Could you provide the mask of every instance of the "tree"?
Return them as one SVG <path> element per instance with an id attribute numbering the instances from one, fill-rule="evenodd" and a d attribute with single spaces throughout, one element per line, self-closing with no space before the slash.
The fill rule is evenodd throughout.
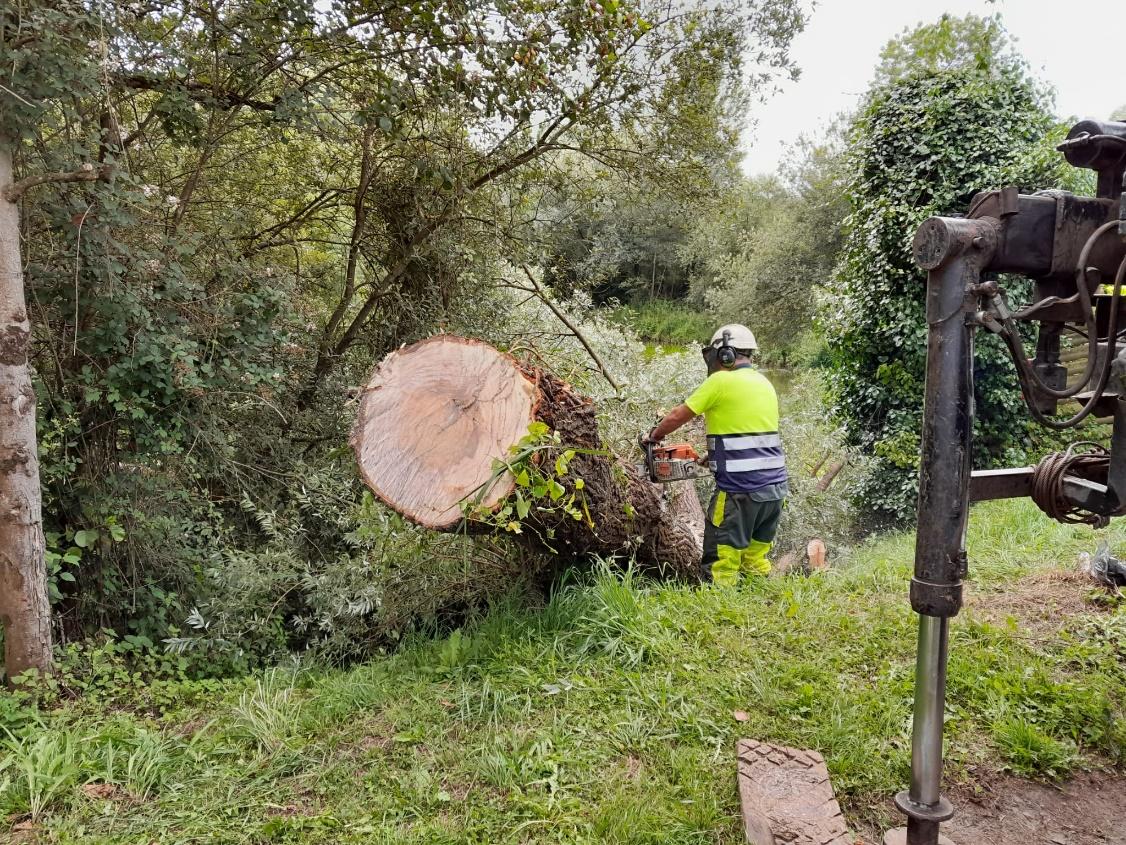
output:
<path id="1" fill-rule="evenodd" d="M 765 359 L 786 364 L 812 335 L 819 297 L 828 281 L 840 248 L 842 224 L 848 207 L 843 182 L 840 129 L 836 130 L 821 144 L 804 140 L 793 156 L 793 165 L 784 172 L 785 182 L 769 181 L 749 184 L 741 201 L 750 209 L 758 209 L 741 220 L 738 241 L 722 249 L 710 244 L 703 233 L 716 223 L 706 216 L 698 225 L 703 245 L 695 247 L 700 255 L 701 276 L 711 281 L 705 295 L 712 310 L 723 315 L 723 320 L 746 322 L 755 332 Z"/>
<path id="2" fill-rule="evenodd" d="M 975 58 L 957 66 L 932 69 L 925 54 L 919 73 L 895 73 L 893 81 L 874 87 L 851 129 L 852 146 L 848 157 L 850 214 L 846 222 L 844 247 L 822 318 L 833 358 L 830 381 L 834 413 L 843 423 L 850 444 L 873 456 L 872 471 L 858 497 L 867 513 L 878 520 L 904 521 L 914 512 L 926 347 L 925 276 L 911 258 L 911 241 L 917 226 L 930 215 L 963 213 L 975 192 L 1012 184 L 1029 191 L 1057 184 L 1060 165 L 1051 145 L 1053 126 L 1045 95 L 1017 58 L 1001 58 L 983 68 Z M 986 336 L 979 343 L 975 384 L 977 409 L 976 460 L 979 467 L 1006 461 L 1019 454 L 1027 433 L 1022 403 L 1002 347 Z M 962 54 L 980 56 L 976 41 Z M 946 19 L 937 26 L 941 35 L 951 23 Z M 927 42 L 917 30 L 910 42 Z M 894 49 L 899 57 L 910 43 Z"/>
<path id="3" fill-rule="evenodd" d="M 27 306 L 24 298 L 19 238 L 19 214 L 13 199 L 0 195 L 0 340 L 0 408 L 6 409 L 0 416 L 0 621 L 4 629 L 5 667 L 9 679 L 29 669 L 45 671 L 51 666 L 51 632 L 46 586 L 40 486 L 35 431 L 35 397 L 28 365 L 28 352 L 31 330 Z M 0 147 L 0 194 L 13 184 L 11 147 Z"/>
<path id="4" fill-rule="evenodd" d="M 1013 70 L 1026 69 L 1024 61 L 1014 49 L 1013 44 L 998 15 L 980 16 L 973 14 L 959 17 L 946 13 L 934 24 L 921 24 L 893 39 L 882 49 L 873 84 L 874 89 L 882 88 L 913 75 L 932 75 L 945 70 L 970 69 L 987 73 L 1003 64 Z"/>
<path id="5" fill-rule="evenodd" d="M 730 140 L 732 112 L 751 88 L 792 70 L 787 44 L 803 20 L 797 2 L 722 3 L 601 0 L 370 3 L 285 0 L 196 3 L 41 0 L 2 7 L 0 118 L 16 184 L 46 174 L 70 174 L 76 181 L 43 181 L 21 194 L 19 214 L 4 205 L 6 266 L 21 268 L 30 324 L 13 320 L 13 334 L 29 341 L 30 368 L 11 372 L 12 386 L 29 374 L 36 392 L 38 449 L 28 440 L 27 389 L 18 435 L 26 462 L 0 481 L 31 489 L 34 455 L 41 455 L 46 548 L 33 527 L 12 566 L 35 575 L 23 585 L 45 590 L 69 636 L 108 626 L 157 639 L 187 612 L 201 587 L 200 561 L 264 545 L 262 524 L 244 504 L 251 499 L 286 508 L 306 493 L 294 481 L 315 460 L 335 472 L 330 488 L 361 496 L 349 470 L 326 457 L 345 435 L 347 389 L 375 357 L 400 344 L 488 312 L 501 258 L 537 255 L 534 231 L 544 194 L 614 173 L 695 180 Z M 317 566 L 327 548 L 348 553 L 346 531 L 309 519 L 296 554 Z M 765 74 L 744 82 L 741 61 L 746 49 L 762 57 Z M 15 302 L 20 280 L 9 273 L 5 302 Z"/>
<path id="6" fill-rule="evenodd" d="M 84 59 L 83 39 L 89 35 L 82 23 L 70 17 L 79 9 L 64 2 L 47 7 L 5 8 L 0 11 L 0 48 L 7 57 L 8 74 L 0 101 L 0 624 L 3 628 L 5 672 L 9 683 L 27 670 L 48 671 L 52 664 L 52 638 L 47 588 L 38 447 L 36 433 L 36 399 L 29 362 L 31 319 L 24 288 L 18 201 L 29 190 L 41 184 L 93 181 L 106 173 L 89 163 L 77 171 L 37 174 L 16 180 L 13 151 L 47 110 L 46 102 L 67 92 L 80 92 L 89 85 L 89 65 Z"/>

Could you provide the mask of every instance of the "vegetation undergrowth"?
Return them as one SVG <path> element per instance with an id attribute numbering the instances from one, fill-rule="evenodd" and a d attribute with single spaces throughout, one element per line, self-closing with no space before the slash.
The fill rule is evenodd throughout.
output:
<path id="1" fill-rule="evenodd" d="M 392 657 L 344 671 L 280 669 L 247 680 L 184 682 L 177 693 L 153 697 L 144 684 L 121 680 L 112 706 L 89 696 L 37 710 L 27 699 L 1 698 L 0 807 L 12 822 L 33 822 L 40 842 L 554 842 L 681 843 L 742 841 L 734 776 L 734 742 L 744 735 L 824 752 L 836 789 L 853 821 L 890 821 L 889 796 L 907 781 L 914 622 L 905 598 L 913 538 L 899 533 L 869 541 L 831 570 L 808 578 L 783 576 L 729 590 L 653 584 L 608 568 L 562 586 L 539 609 L 505 602 L 443 639 L 416 636 Z M 1058 779 L 1077 767 L 1120 765 L 1126 745 L 1124 722 L 1126 612 L 1102 602 L 1060 621 L 1058 630 L 1031 635 L 1015 617 L 972 610 L 953 621 L 948 716 L 948 778 L 971 785 L 1004 770 L 1032 777 Z M 975 606 L 986 610 L 1045 571 L 1072 567 L 1076 551 L 1093 548 L 1096 538 L 1085 529 L 1051 524 L 1025 502 L 1000 502 L 976 508 L 969 541 Z M 1106 530 L 1112 547 L 1126 540 L 1126 527 Z"/>
<path id="2" fill-rule="evenodd" d="M 642 339 L 649 342 L 688 347 L 693 347 L 707 343 L 716 327 L 715 316 L 695 310 L 683 303 L 661 299 L 652 299 L 636 305 L 621 306 L 610 312 L 611 319 L 620 324 L 629 327 Z"/>

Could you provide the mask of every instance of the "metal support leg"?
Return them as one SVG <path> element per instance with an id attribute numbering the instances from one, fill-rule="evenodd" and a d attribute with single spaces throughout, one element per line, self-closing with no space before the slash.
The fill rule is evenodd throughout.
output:
<path id="1" fill-rule="evenodd" d="M 908 845 L 937 845 L 940 841 L 939 824 L 953 815 L 952 804 L 941 796 L 943 726 L 949 618 L 957 614 L 962 604 L 962 580 L 966 572 L 964 541 L 968 513 L 973 417 L 973 326 L 967 318 L 975 311 L 982 270 L 997 245 L 996 221 L 934 218 L 923 224 L 915 238 L 915 258 L 929 272 L 927 294 L 928 347 L 921 449 L 915 568 L 910 591 L 912 607 L 919 614 L 910 789 L 896 796 L 896 805 L 909 817 L 904 839 Z"/>
<path id="2" fill-rule="evenodd" d="M 911 776 L 910 789 L 896 797 L 896 804 L 908 815 L 907 838 L 908 845 L 931 845 L 938 842 L 939 824 L 953 815 L 952 805 L 941 796 L 942 749 L 948 638 L 948 618 L 919 615 L 913 722 Z"/>

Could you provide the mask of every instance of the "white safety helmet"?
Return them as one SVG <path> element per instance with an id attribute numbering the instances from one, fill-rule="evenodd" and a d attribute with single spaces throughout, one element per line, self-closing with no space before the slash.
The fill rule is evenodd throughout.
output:
<path id="1" fill-rule="evenodd" d="M 757 343 L 753 334 L 749 328 L 740 324 L 729 324 L 721 327 L 713 334 L 710 344 L 713 348 L 718 349 L 724 345 L 724 334 L 728 333 L 728 345 L 737 350 L 757 350 Z"/>

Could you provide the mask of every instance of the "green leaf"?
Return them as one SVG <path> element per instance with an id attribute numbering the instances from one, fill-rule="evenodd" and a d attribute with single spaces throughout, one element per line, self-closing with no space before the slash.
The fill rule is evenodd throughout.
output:
<path id="1" fill-rule="evenodd" d="M 90 529 L 84 529 L 76 532 L 74 536 L 74 543 L 81 548 L 89 548 L 99 539 L 99 531 Z"/>
<path id="2" fill-rule="evenodd" d="M 533 421 L 528 428 L 528 434 L 531 438 L 538 439 L 544 436 L 550 431 L 550 427 L 545 423 L 541 421 Z"/>
<path id="3" fill-rule="evenodd" d="M 524 499 L 521 495 L 517 494 L 516 501 L 516 512 L 519 519 L 527 518 L 531 505 L 529 501 Z"/>
<path id="4" fill-rule="evenodd" d="M 520 486 L 527 488 L 530 484 L 530 480 L 529 475 L 526 469 L 524 469 L 515 477 L 515 483 Z"/>

